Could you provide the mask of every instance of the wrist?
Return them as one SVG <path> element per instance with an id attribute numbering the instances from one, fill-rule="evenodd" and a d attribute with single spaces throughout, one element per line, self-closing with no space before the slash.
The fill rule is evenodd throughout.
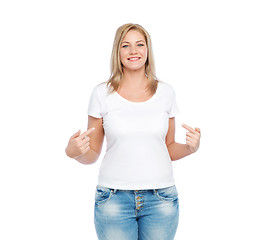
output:
<path id="1" fill-rule="evenodd" d="M 195 152 L 194 150 L 190 145 L 186 144 L 185 144 L 187 149 L 190 155 L 191 154 Z"/>

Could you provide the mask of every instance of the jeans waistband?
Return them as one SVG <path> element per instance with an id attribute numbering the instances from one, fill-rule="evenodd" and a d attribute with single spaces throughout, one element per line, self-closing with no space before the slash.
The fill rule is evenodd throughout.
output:
<path id="1" fill-rule="evenodd" d="M 139 190 L 129 190 L 115 189 L 111 189 L 112 192 L 115 193 L 118 191 L 119 192 L 134 193 L 145 193 L 149 192 L 156 193 L 157 190 L 155 189 Z"/>
<path id="2" fill-rule="evenodd" d="M 104 186 L 96 185 L 100 187 L 109 189 L 111 192 L 116 193 L 117 191 L 121 192 L 132 193 L 136 193 L 136 194 L 140 193 L 144 193 L 151 192 L 155 194 L 156 193 L 158 189 L 149 189 L 135 190 L 131 190 L 117 189 L 106 187 L 102 187 Z M 171 186 L 172 187 L 175 185 Z"/>

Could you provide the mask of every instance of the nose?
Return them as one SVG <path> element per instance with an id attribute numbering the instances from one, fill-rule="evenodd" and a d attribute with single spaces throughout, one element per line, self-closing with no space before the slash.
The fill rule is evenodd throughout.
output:
<path id="1" fill-rule="evenodd" d="M 136 52 L 136 48 L 133 44 L 130 49 L 130 54 L 135 54 Z"/>

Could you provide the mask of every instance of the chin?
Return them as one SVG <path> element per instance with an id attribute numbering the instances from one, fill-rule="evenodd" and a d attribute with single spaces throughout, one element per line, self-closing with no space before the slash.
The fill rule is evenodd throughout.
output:
<path id="1" fill-rule="evenodd" d="M 143 66 L 140 66 L 136 67 L 138 66 L 133 67 L 129 66 L 124 66 L 125 69 L 129 71 L 136 71 L 144 69 L 145 71 L 145 65 L 141 65 Z"/>

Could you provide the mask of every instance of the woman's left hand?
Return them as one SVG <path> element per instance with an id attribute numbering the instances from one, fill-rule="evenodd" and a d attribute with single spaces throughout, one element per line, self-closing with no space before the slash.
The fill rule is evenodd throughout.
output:
<path id="1" fill-rule="evenodd" d="M 182 126 L 183 127 L 188 130 L 186 133 L 186 144 L 189 148 L 192 153 L 196 152 L 198 150 L 200 143 L 200 138 L 201 136 L 200 129 L 198 128 L 193 129 L 193 128 L 183 123 Z"/>

